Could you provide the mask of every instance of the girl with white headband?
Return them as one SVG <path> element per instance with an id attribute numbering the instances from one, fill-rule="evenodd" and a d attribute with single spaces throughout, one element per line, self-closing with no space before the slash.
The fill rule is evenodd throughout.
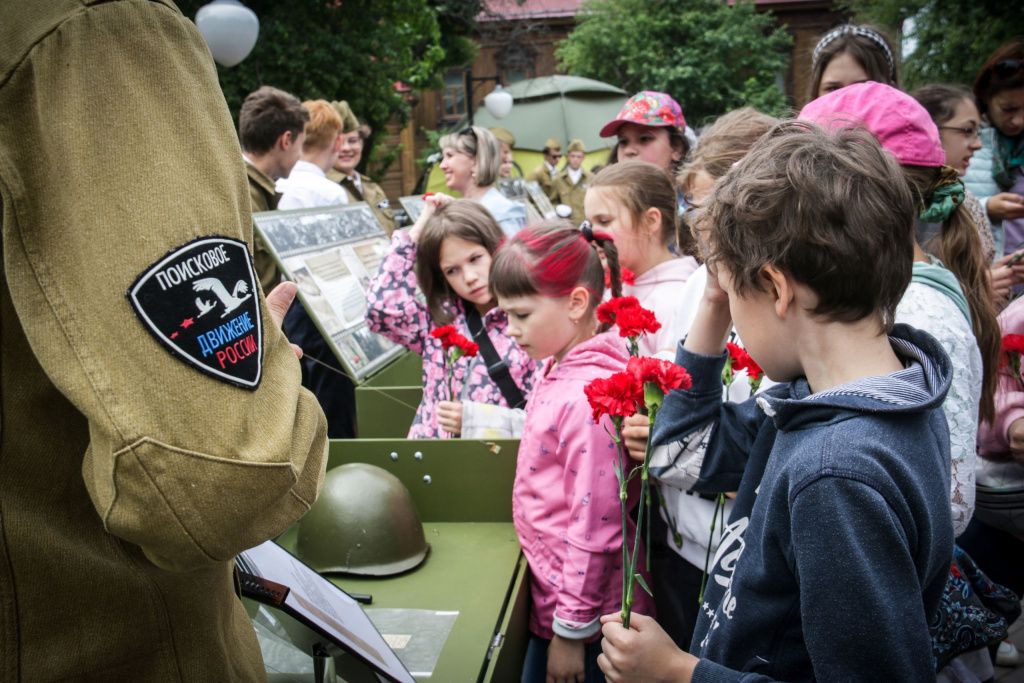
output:
<path id="1" fill-rule="evenodd" d="M 812 68 L 808 100 L 812 100 L 851 84 L 868 81 L 873 81 L 898 87 L 897 66 L 893 51 L 887 39 L 878 31 L 868 26 L 852 24 L 843 24 L 826 33 L 818 42 L 812 53 Z"/>

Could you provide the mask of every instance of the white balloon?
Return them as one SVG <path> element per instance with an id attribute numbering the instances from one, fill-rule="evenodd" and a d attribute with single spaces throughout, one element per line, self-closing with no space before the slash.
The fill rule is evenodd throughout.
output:
<path id="1" fill-rule="evenodd" d="M 255 45 L 259 31 L 259 22 L 255 13 L 237 0 L 214 0 L 199 9 L 196 15 L 195 24 L 204 37 L 216 62 L 226 67 L 236 66 L 249 55 Z"/>
<path id="2" fill-rule="evenodd" d="M 503 89 L 501 85 L 497 85 L 493 91 L 484 98 L 484 106 L 491 115 L 498 119 L 504 118 L 511 112 L 514 99 L 512 95 Z"/>

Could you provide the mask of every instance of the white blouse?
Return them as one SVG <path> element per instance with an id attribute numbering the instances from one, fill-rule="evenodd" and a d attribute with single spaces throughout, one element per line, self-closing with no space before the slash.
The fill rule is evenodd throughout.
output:
<path id="1" fill-rule="evenodd" d="M 931 334 L 950 357 L 953 370 L 952 383 L 943 405 L 949 428 L 951 457 L 951 509 L 955 536 L 959 536 L 966 528 L 973 514 L 975 499 L 975 474 L 978 413 L 982 387 L 982 358 L 970 324 L 955 303 L 947 296 L 923 283 L 911 282 L 897 308 L 895 322 L 907 324 Z"/>

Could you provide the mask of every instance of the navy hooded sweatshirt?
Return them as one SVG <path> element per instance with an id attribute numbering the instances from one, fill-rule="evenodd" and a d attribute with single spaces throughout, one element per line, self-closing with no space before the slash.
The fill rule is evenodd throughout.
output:
<path id="1" fill-rule="evenodd" d="M 725 358 L 696 355 L 679 348 L 676 360 L 694 377 L 691 390 L 671 392 L 660 411 L 652 436 L 654 446 L 682 442 L 683 450 L 707 443 L 696 492 L 737 492 L 736 502 L 712 565 L 690 652 L 700 657 L 693 681 L 924 681 L 936 678 L 928 623 L 938 607 L 952 558 L 953 536 L 948 498 L 950 470 L 948 429 L 941 407 L 953 372 L 948 358 L 931 335 L 897 324 L 889 340 L 906 368 L 890 375 L 865 378 L 813 395 L 805 379 L 775 386 L 742 404 L 722 403 L 721 373 Z"/>

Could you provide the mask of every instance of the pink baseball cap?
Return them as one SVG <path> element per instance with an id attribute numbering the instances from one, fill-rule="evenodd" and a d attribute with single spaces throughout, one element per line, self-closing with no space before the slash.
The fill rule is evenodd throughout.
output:
<path id="1" fill-rule="evenodd" d="M 600 137 L 607 137 L 614 136 L 624 123 L 632 123 L 644 126 L 657 127 L 675 127 L 681 132 L 685 130 L 686 124 L 681 107 L 671 96 L 663 92 L 651 91 L 641 91 L 628 99 L 614 120 L 605 125 L 600 132 Z"/>
<path id="2" fill-rule="evenodd" d="M 945 156 L 937 127 L 926 110 L 912 97 L 889 85 L 868 81 L 847 86 L 823 96 L 807 104 L 801 111 L 798 118 L 832 129 L 847 127 L 862 126 L 874 135 L 883 148 L 893 154 L 901 165 L 936 167 L 945 165 Z"/>

